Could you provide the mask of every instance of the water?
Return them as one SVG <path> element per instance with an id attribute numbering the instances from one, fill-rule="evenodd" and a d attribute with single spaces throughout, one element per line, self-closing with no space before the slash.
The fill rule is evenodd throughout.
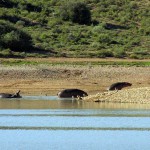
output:
<path id="1" fill-rule="evenodd" d="M 69 99 L 59 99 L 54 96 L 51 97 L 47 96 L 43 96 L 38 97 L 34 96 L 26 96 L 21 99 L 10 99 L 0 99 L 0 136 L 1 134 L 0 143 L 0 149 L 5 150 L 65 150 L 102 150 L 149 150 L 150 144 L 149 140 L 150 138 L 150 105 L 142 104 L 128 104 L 106 103 L 97 103 L 77 101 Z"/>

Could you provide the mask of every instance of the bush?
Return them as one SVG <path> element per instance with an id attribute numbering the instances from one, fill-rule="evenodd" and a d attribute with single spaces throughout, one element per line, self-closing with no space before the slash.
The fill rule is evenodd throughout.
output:
<path id="1" fill-rule="evenodd" d="M 96 34 L 98 34 L 104 32 L 104 27 L 99 25 L 100 26 L 97 26 L 93 27 L 92 32 Z"/>
<path id="2" fill-rule="evenodd" d="M 16 25 L 19 27 L 24 27 L 25 26 L 25 22 L 20 20 L 16 22 Z"/>
<path id="3" fill-rule="evenodd" d="M 113 53 L 111 51 L 107 50 L 103 50 L 97 53 L 97 57 L 101 58 L 112 57 L 113 57 Z"/>
<path id="4" fill-rule="evenodd" d="M 30 39 L 31 40 L 29 36 L 25 33 L 20 31 L 12 31 L 8 33 L 6 33 L 3 37 L 3 39 L 4 47 L 9 48 L 14 51 L 23 51 L 28 50 L 29 46 L 31 46 L 30 42 L 31 43 Z"/>
<path id="5" fill-rule="evenodd" d="M 5 48 L 5 49 L 9 49 L 8 48 L 14 51 L 29 51 L 27 50 L 31 47 L 32 43 L 31 41 L 32 39 L 28 34 L 22 31 L 15 28 L 8 24 L 7 26 L 6 23 L 2 22 L 0 22 L 0 34 L 1 34 L 0 38 L 1 46 Z"/>
<path id="6" fill-rule="evenodd" d="M 108 44 L 111 43 L 111 38 L 109 34 L 108 33 L 104 34 L 106 33 L 101 33 L 100 35 L 99 33 L 98 40 L 100 43 L 106 43 Z"/>
<path id="7" fill-rule="evenodd" d="M 122 51 L 118 51 L 114 52 L 114 57 L 119 58 L 123 58 L 127 56 L 126 52 Z"/>
<path id="8" fill-rule="evenodd" d="M 129 57 L 129 58 L 136 59 L 140 59 L 138 55 L 133 53 L 134 54 L 130 54 Z"/>
<path id="9" fill-rule="evenodd" d="M 76 3 L 71 3 L 67 4 L 63 7 L 62 8 L 60 14 L 61 18 L 66 21 L 70 21 L 69 20 L 75 23 L 83 24 L 87 24 L 86 25 L 91 23 L 91 14 L 90 10 L 85 3 L 79 2 L 74 2 Z"/>

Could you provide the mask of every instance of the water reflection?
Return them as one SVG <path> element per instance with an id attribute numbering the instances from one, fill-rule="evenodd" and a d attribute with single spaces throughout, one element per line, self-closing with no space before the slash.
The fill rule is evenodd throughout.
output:
<path id="1" fill-rule="evenodd" d="M 102 149 L 107 150 L 127 150 L 134 149 L 139 150 L 143 149 L 145 150 L 149 150 L 150 145 L 149 141 L 150 137 L 150 106 L 145 104 L 135 104 L 103 103 L 85 102 L 73 100 L 65 99 L 59 99 L 53 96 L 53 100 L 47 99 L 47 97 L 40 97 L 40 99 L 34 97 L 20 99 L 0 99 L 0 135 L 4 135 L 0 139 L 0 146 L 2 150 L 7 150 L 9 149 L 14 150 L 18 149 L 25 150 L 31 149 L 38 150 L 46 150 L 50 149 L 59 150 L 69 150 L 67 149 L 76 150 L 78 149 L 85 150 L 83 149 L 90 150 Z"/>
<path id="2" fill-rule="evenodd" d="M 140 104 L 134 103 L 136 104 L 130 103 L 110 103 L 106 102 L 102 103 L 88 102 L 75 100 L 69 99 L 59 99 L 58 97 L 54 96 L 50 97 L 52 98 L 45 96 L 46 97 L 39 96 L 41 97 L 27 96 L 29 97 L 25 97 L 22 99 L 1 99 L 0 102 L 0 109 L 150 109 L 150 104 Z"/>

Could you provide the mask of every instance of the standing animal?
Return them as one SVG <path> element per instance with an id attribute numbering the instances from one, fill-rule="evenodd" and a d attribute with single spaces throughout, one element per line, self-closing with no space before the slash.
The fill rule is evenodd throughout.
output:
<path id="1" fill-rule="evenodd" d="M 75 97 L 73 98 L 82 97 L 88 96 L 88 94 L 82 90 L 78 89 L 65 89 L 61 91 L 57 94 L 59 96 L 57 97 L 64 98 L 70 98 Z"/>
<path id="2" fill-rule="evenodd" d="M 125 87 L 131 86 L 133 84 L 126 82 L 118 82 L 113 84 L 106 90 L 120 90 Z"/>
<path id="3" fill-rule="evenodd" d="M 20 96 L 20 90 L 14 94 L 6 93 L 0 93 L 0 98 L 21 98 L 23 96 Z"/>

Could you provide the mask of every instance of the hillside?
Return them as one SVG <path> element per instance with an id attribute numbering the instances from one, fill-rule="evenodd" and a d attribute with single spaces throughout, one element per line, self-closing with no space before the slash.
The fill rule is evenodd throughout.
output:
<path id="1" fill-rule="evenodd" d="M 83 12 L 83 8 L 87 10 L 87 11 L 83 13 L 84 20 L 89 19 L 88 23 L 75 21 L 68 15 L 77 2 L 83 2 L 83 0 L 79 0 L 74 2 L 66 0 L 0 0 L 0 57 L 27 57 L 31 56 L 36 57 L 45 57 L 49 56 L 60 57 L 96 57 L 100 58 L 109 57 L 123 58 L 124 57 L 140 59 L 143 58 L 150 58 L 150 1 L 148 0 L 86 0 L 84 3 L 86 8 L 81 5 L 78 7 L 80 11 L 78 9 L 74 9 L 75 11 L 76 19 L 81 17 L 80 13 Z M 85 17 L 90 14 L 89 18 Z"/>

